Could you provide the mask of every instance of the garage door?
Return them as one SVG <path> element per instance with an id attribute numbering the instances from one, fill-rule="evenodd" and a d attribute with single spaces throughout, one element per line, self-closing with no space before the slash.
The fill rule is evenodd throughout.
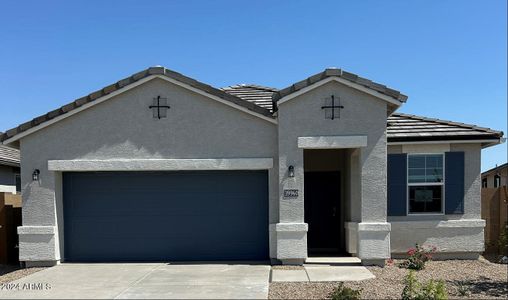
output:
<path id="1" fill-rule="evenodd" d="M 202 172 L 193 171 L 189 172 L 111 172 L 63 173 L 65 261 L 149 261 L 194 260 L 263 260 L 268 258 L 268 180 L 266 171 L 212 171 Z"/>

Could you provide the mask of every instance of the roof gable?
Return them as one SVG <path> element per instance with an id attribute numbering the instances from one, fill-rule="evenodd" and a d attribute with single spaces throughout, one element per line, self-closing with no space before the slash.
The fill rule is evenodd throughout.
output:
<path id="1" fill-rule="evenodd" d="M 264 108 L 234 95 L 173 71 L 160 66 L 155 66 L 134 74 L 115 83 L 107 86 L 86 96 L 80 98 L 59 108 L 37 117 L 16 127 L 11 129 L 0 135 L 0 141 L 10 143 L 15 141 L 24 136 L 60 120 L 89 107 L 99 103 L 139 85 L 155 78 L 161 78 L 167 80 L 196 92 L 200 93 L 223 103 L 240 109 L 247 112 L 258 116 L 275 124 L 276 122 L 269 109 Z"/>
<path id="2" fill-rule="evenodd" d="M 329 68 L 324 71 L 309 77 L 279 91 L 273 94 L 272 100 L 278 104 L 281 104 L 311 89 L 316 88 L 325 83 L 334 80 L 356 89 L 366 92 L 372 95 L 385 100 L 399 106 L 407 100 L 407 96 L 402 94 L 398 91 L 381 84 L 372 81 L 359 76 L 355 74 L 344 71 L 340 69 Z"/>

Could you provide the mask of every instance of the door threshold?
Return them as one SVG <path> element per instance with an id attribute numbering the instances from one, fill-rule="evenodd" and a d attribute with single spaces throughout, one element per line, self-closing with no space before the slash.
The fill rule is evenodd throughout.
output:
<path id="1" fill-rule="evenodd" d="M 305 262 L 306 265 L 327 265 L 348 266 L 361 265 L 361 261 L 358 257 L 344 256 L 331 257 L 327 257 L 321 256 L 323 257 L 308 257 Z"/>

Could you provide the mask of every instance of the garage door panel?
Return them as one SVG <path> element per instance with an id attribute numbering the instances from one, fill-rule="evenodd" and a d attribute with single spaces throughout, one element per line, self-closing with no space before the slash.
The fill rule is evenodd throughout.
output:
<path id="1" fill-rule="evenodd" d="M 268 192 L 266 171 L 213 171 L 211 172 L 143 172 L 121 173 L 117 172 L 93 173 L 64 173 L 65 260 L 73 261 L 178 260 L 268 259 Z"/>

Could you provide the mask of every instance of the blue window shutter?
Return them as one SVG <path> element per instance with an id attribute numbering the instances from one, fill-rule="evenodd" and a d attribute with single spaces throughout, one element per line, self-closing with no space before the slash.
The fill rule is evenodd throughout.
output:
<path id="1" fill-rule="evenodd" d="M 387 195 L 388 201 L 388 216 L 405 216 L 407 209 L 407 154 L 388 154 L 387 167 L 387 173 L 388 191 Z"/>
<path id="2" fill-rule="evenodd" d="M 464 214 L 464 179 L 465 157 L 464 152 L 446 152 L 445 155 L 445 214 Z"/>

